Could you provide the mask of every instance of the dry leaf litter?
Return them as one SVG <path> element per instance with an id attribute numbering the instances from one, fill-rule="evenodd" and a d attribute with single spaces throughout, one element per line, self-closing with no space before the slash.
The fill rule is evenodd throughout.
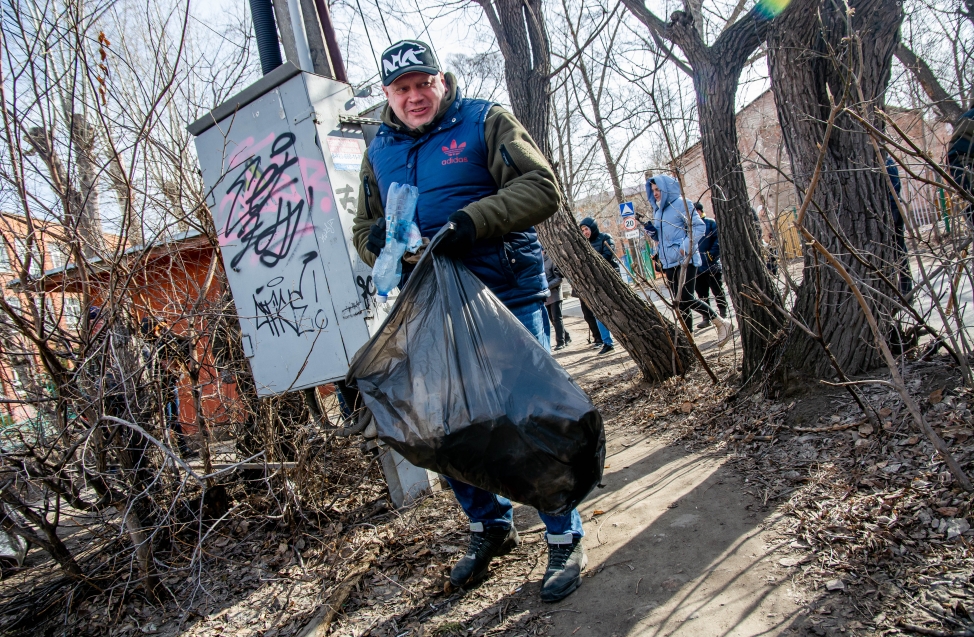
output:
<path id="1" fill-rule="evenodd" d="M 884 385 L 863 386 L 863 394 L 881 418 L 880 426 L 871 425 L 845 391 L 832 387 L 806 389 L 805 395 L 773 400 L 714 387 L 702 369 L 654 387 L 640 382 L 631 364 L 612 374 L 589 373 L 577 379 L 602 410 L 610 442 L 648 433 L 694 450 L 726 455 L 766 510 L 779 509 L 769 528 L 777 537 L 767 548 L 779 552 L 780 581 L 788 580 L 808 604 L 802 622 L 792 627 L 795 635 L 974 635 L 970 511 L 971 497 L 960 489 L 928 442 L 918 433 L 897 396 Z M 509 557 L 495 561 L 487 582 L 470 591 L 454 591 L 447 585 L 449 569 L 466 548 L 465 518 L 448 491 L 436 493 L 405 510 L 391 510 L 377 463 L 353 442 L 334 440 L 321 485 L 321 501 L 333 505 L 293 534 L 285 521 L 265 514 L 280 507 L 236 485 L 232 513 L 213 527 L 202 546 L 203 559 L 194 568 L 174 571 L 164 579 L 173 599 L 160 607 L 149 603 L 136 591 L 108 591 L 68 608 L 64 596 L 39 594 L 57 574 L 33 551 L 33 564 L 3 581 L 4 622 L 28 599 L 34 599 L 39 634 L 109 636 L 160 635 L 266 637 L 321 635 L 396 637 L 549 634 L 551 611 L 522 609 L 529 573 L 546 559 L 542 528 L 525 529 L 522 545 Z M 922 401 L 926 417 L 947 442 L 958 461 L 970 472 L 974 438 L 971 410 L 974 393 L 964 389 L 948 360 L 908 365 L 911 392 Z M 710 360 L 711 367 L 721 379 L 733 374 L 729 360 Z"/>

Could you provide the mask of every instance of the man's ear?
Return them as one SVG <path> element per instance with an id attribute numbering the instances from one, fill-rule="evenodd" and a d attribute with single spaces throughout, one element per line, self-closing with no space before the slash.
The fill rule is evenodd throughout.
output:
<path id="1" fill-rule="evenodd" d="M 387 99 L 388 100 L 390 94 L 390 90 L 388 86 L 383 85 L 381 86 L 383 94 Z"/>

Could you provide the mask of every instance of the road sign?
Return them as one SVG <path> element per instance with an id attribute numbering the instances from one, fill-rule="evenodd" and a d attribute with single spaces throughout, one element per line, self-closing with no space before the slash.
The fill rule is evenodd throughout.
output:
<path id="1" fill-rule="evenodd" d="M 631 231 L 627 231 L 625 234 L 625 238 L 628 239 L 633 239 L 638 238 L 639 234 L 639 230 L 633 230 Z"/>
<path id="2" fill-rule="evenodd" d="M 622 217 L 627 217 L 635 215 L 634 207 L 632 202 L 625 202 L 619 204 L 620 209 L 620 213 Z"/>
<path id="3" fill-rule="evenodd" d="M 626 231 L 631 231 L 636 229 L 636 219 L 633 217 L 624 217 L 623 224 Z"/>

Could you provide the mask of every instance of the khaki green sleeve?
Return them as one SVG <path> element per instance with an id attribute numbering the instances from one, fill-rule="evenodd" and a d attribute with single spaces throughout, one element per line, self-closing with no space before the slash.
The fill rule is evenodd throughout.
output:
<path id="1" fill-rule="evenodd" d="M 495 105 L 489 112 L 485 122 L 485 139 L 488 150 L 489 169 L 499 189 L 497 193 L 472 203 L 462 209 L 475 222 L 478 239 L 500 237 L 509 232 L 526 230 L 553 215 L 557 210 L 561 197 L 553 171 L 534 141 L 514 116 L 501 107 Z"/>
<path id="2" fill-rule="evenodd" d="M 376 256 L 365 248 L 372 225 L 385 215 L 374 172 L 369 161 L 367 152 L 365 152 L 360 172 L 360 180 L 356 214 L 352 226 L 353 243 L 361 259 L 370 266 L 374 266 Z"/>

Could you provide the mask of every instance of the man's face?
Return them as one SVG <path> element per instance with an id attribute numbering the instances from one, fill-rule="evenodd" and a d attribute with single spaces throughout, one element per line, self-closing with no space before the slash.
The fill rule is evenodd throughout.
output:
<path id="1" fill-rule="evenodd" d="M 581 225 L 580 228 L 583 235 L 586 239 L 590 239 L 592 234 L 591 229 L 586 225 Z"/>
<path id="2" fill-rule="evenodd" d="M 655 199 L 658 203 L 661 199 L 661 193 L 658 187 L 655 182 L 651 184 L 651 186 L 652 192 Z"/>
<path id="3" fill-rule="evenodd" d="M 432 75 L 420 72 L 412 72 L 399 77 L 389 86 L 383 86 L 383 91 L 395 115 L 410 129 L 416 129 L 430 122 L 434 119 L 447 91 L 444 74 Z"/>

